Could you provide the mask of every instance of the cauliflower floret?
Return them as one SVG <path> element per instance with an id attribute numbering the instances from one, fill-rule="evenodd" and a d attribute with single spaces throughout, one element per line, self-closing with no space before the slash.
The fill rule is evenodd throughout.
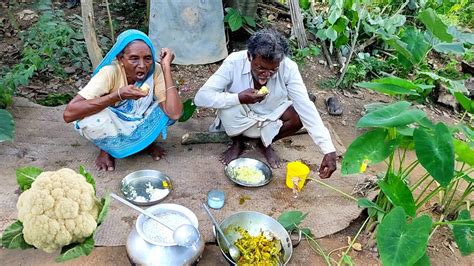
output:
<path id="1" fill-rule="evenodd" d="M 64 168 L 57 171 L 49 171 L 41 173 L 32 184 L 31 188 L 21 194 L 17 203 L 18 214 L 18 218 L 23 224 L 23 230 L 24 238 L 27 243 L 45 251 L 51 253 L 56 251 L 62 247 L 76 242 L 80 242 L 91 235 L 97 226 L 97 218 L 99 210 L 99 202 L 95 196 L 94 190 L 91 184 L 87 183 L 85 177 L 68 168 Z"/>

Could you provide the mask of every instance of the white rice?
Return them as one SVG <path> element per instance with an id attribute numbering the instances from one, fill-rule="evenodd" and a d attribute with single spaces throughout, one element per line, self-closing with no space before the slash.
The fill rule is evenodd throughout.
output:
<path id="1" fill-rule="evenodd" d="M 142 230 L 147 238 L 157 243 L 170 244 L 175 242 L 173 238 L 173 232 L 168 229 L 164 226 L 149 217 L 143 224 Z M 163 212 L 154 215 L 159 219 L 159 221 L 165 224 L 174 230 L 180 226 L 184 224 L 191 224 L 188 218 L 179 212 L 171 211 Z"/>

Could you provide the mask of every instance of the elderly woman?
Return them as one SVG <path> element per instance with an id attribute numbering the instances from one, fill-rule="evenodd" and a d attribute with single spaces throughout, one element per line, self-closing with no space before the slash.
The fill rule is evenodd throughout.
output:
<path id="1" fill-rule="evenodd" d="M 74 122 L 75 129 L 83 136 L 99 148 L 100 152 L 95 162 L 99 170 L 114 171 L 114 158 L 123 158 L 146 149 L 154 160 L 158 160 L 165 155 L 165 151 L 153 142 L 161 135 L 165 139 L 168 126 L 180 117 L 183 107 L 171 74 L 171 63 L 175 57 L 171 49 L 163 48 L 160 52 L 160 63 L 157 63 L 153 46 L 147 35 L 137 30 L 127 30 L 119 35 L 116 43 L 95 70 L 90 81 L 67 106 L 63 115 L 66 122 Z"/>

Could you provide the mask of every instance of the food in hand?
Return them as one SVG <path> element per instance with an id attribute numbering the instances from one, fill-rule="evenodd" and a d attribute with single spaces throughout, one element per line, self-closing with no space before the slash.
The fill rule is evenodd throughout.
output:
<path id="1" fill-rule="evenodd" d="M 149 85 L 145 83 L 146 84 L 143 84 L 140 88 L 140 90 L 144 91 L 143 92 L 148 94 L 150 87 Z"/>
<path id="2" fill-rule="evenodd" d="M 281 243 L 279 239 L 269 234 L 262 231 L 256 236 L 251 236 L 247 231 L 240 227 L 238 227 L 235 229 L 242 237 L 237 240 L 234 244 L 242 254 L 237 262 L 237 265 L 281 265 L 282 257 L 282 247 Z"/>
<path id="3" fill-rule="evenodd" d="M 261 94 L 259 95 L 264 94 L 268 94 L 269 92 L 268 88 L 266 86 L 262 86 L 260 90 L 259 90 L 257 94 Z"/>

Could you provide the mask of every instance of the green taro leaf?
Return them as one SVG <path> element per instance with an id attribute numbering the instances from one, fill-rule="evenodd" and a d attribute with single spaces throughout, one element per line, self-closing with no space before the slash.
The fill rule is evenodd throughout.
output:
<path id="1" fill-rule="evenodd" d="M 344 175 L 352 174 L 361 172 L 361 166 L 365 161 L 367 166 L 378 163 L 385 159 L 393 152 L 394 146 L 386 140 L 388 134 L 386 130 L 382 129 L 374 129 L 376 130 L 369 131 L 360 136 L 354 141 L 350 145 L 345 154 L 342 163 L 341 173 Z"/>
<path id="2" fill-rule="evenodd" d="M 80 174 L 85 177 L 86 181 L 93 186 L 94 192 L 95 194 L 96 190 L 96 183 L 93 177 L 90 173 L 86 171 L 84 166 L 82 165 L 81 164 L 79 171 Z"/>
<path id="3" fill-rule="evenodd" d="M 430 266 L 431 264 L 430 259 L 427 253 L 425 253 L 423 257 L 414 264 L 414 266 Z"/>
<path id="4" fill-rule="evenodd" d="M 385 211 L 378 205 L 372 201 L 366 198 L 361 198 L 360 200 L 359 198 L 357 202 L 359 207 L 364 208 L 373 209 L 383 213 L 385 213 Z"/>
<path id="5" fill-rule="evenodd" d="M 94 247 L 95 243 L 94 238 L 94 234 L 92 234 L 92 235 L 87 238 L 86 238 L 84 242 L 79 244 L 75 243 L 64 247 L 61 250 L 61 255 L 56 258 L 55 261 L 58 262 L 62 262 L 74 259 L 83 256 L 88 256 L 92 251 Z"/>
<path id="6" fill-rule="evenodd" d="M 239 12 L 233 12 L 235 13 L 231 13 L 228 18 L 228 23 L 231 30 L 231 31 L 235 31 L 242 27 L 243 21 L 242 16 L 239 16 L 241 15 L 237 13 Z"/>
<path id="7" fill-rule="evenodd" d="M 407 225 L 407 220 L 405 212 L 402 207 L 395 207 L 391 212 L 386 215 L 378 227 L 376 241 L 379 252 L 383 265 L 412 265 L 419 261 L 426 253 L 429 235 L 432 228 L 432 219 L 427 215 L 423 215 L 417 218 L 413 219 L 411 223 Z"/>
<path id="8" fill-rule="evenodd" d="M 453 139 L 449 130 L 446 125 L 439 123 L 435 127 L 434 132 L 428 130 L 423 128 L 417 128 L 414 132 L 415 151 L 420 163 L 427 171 L 441 186 L 446 188 L 451 181 L 454 175 L 454 150 Z"/>
<path id="9" fill-rule="evenodd" d="M 190 119 L 195 111 L 197 107 L 196 106 L 193 102 L 193 99 L 187 99 L 183 104 L 183 113 L 179 119 L 178 121 L 180 122 L 184 122 Z"/>
<path id="10" fill-rule="evenodd" d="M 381 189 L 393 205 L 402 207 L 409 216 L 416 217 L 416 206 L 415 201 L 412 194 L 410 190 L 405 183 L 397 176 L 393 174 L 388 174 L 388 181 L 382 180 L 379 181 L 378 184 Z"/>
<path id="11" fill-rule="evenodd" d="M 474 148 L 470 147 L 467 143 L 456 139 L 453 139 L 454 145 L 454 149 L 457 156 L 456 160 L 464 162 L 470 165 L 470 166 L 474 166 Z"/>
<path id="12" fill-rule="evenodd" d="M 328 37 L 331 41 L 335 41 L 337 39 L 338 35 L 336 31 L 333 27 L 329 27 L 326 31 L 327 38 Z"/>
<path id="13" fill-rule="evenodd" d="M 0 109 L 0 143 L 4 141 L 12 141 L 14 136 L 15 129 L 14 128 L 14 122 L 12 117 L 10 113 L 4 109 Z"/>
<path id="14" fill-rule="evenodd" d="M 111 199 L 110 194 L 107 194 L 101 201 L 101 207 L 97 220 L 97 224 L 100 225 L 105 219 L 108 213 L 110 203 Z"/>
<path id="15" fill-rule="evenodd" d="M 410 124 L 418 121 L 427 116 L 423 111 L 416 109 L 407 109 L 411 104 L 405 101 L 401 101 L 390 105 L 382 107 L 374 111 L 367 114 L 358 121 L 357 126 L 358 128 L 367 127 L 380 127 L 387 128 L 398 127 Z"/>
<path id="16" fill-rule="evenodd" d="M 354 85 L 370 89 L 391 95 L 419 95 L 417 92 L 418 86 L 407 80 L 396 77 L 387 77 L 389 78 L 376 79 L 371 82 L 361 82 Z"/>
<path id="17" fill-rule="evenodd" d="M 248 25 L 252 27 L 256 27 L 256 23 L 253 17 L 249 16 L 245 16 L 243 17 L 247 25 Z"/>
<path id="18" fill-rule="evenodd" d="M 436 12 L 433 9 L 429 8 L 419 13 L 418 17 L 420 20 L 431 33 L 435 36 L 442 41 L 447 42 L 451 42 L 453 41 L 453 37 L 452 35 L 448 33 L 448 28 L 438 16 Z"/>
<path id="19" fill-rule="evenodd" d="M 463 108 L 463 109 L 472 114 L 474 114 L 474 100 L 471 99 L 465 96 L 463 93 L 457 91 L 453 93 L 456 99 Z"/>
<path id="20" fill-rule="evenodd" d="M 433 49 L 440 53 L 446 53 L 463 54 L 465 53 L 465 49 L 464 48 L 463 43 L 459 42 L 448 43 L 444 42 L 442 43 L 434 44 Z"/>
<path id="21" fill-rule="evenodd" d="M 43 171 L 42 169 L 35 167 L 22 167 L 16 169 L 16 174 L 17 182 L 21 190 L 24 191 L 28 190 L 31 186 L 32 184 L 35 180 Z"/>
<path id="22" fill-rule="evenodd" d="M 6 228 L 3 233 L 1 237 L 1 241 L 2 247 L 10 249 L 25 249 L 32 248 L 34 247 L 30 245 L 24 240 L 23 233 L 23 224 L 18 220 L 17 220 Z"/>
<path id="23" fill-rule="evenodd" d="M 278 221 L 286 230 L 290 231 L 296 228 L 305 218 L 308 214 L 309 213 L 304 214 L 300 211 L 287 211 L 283 213 L 278 217 Z"/>
<path id="24" fill-rule="evenodd" d="M 463 257 L 472 254 L 474 251 L 474 225 L 458 225 L 454 224 L 452 229 L 456 243 Z M 463 210 L 459 212 L 458 220 L 467 220 L 472 221 L 470 213 L 468 210 Z"/>

